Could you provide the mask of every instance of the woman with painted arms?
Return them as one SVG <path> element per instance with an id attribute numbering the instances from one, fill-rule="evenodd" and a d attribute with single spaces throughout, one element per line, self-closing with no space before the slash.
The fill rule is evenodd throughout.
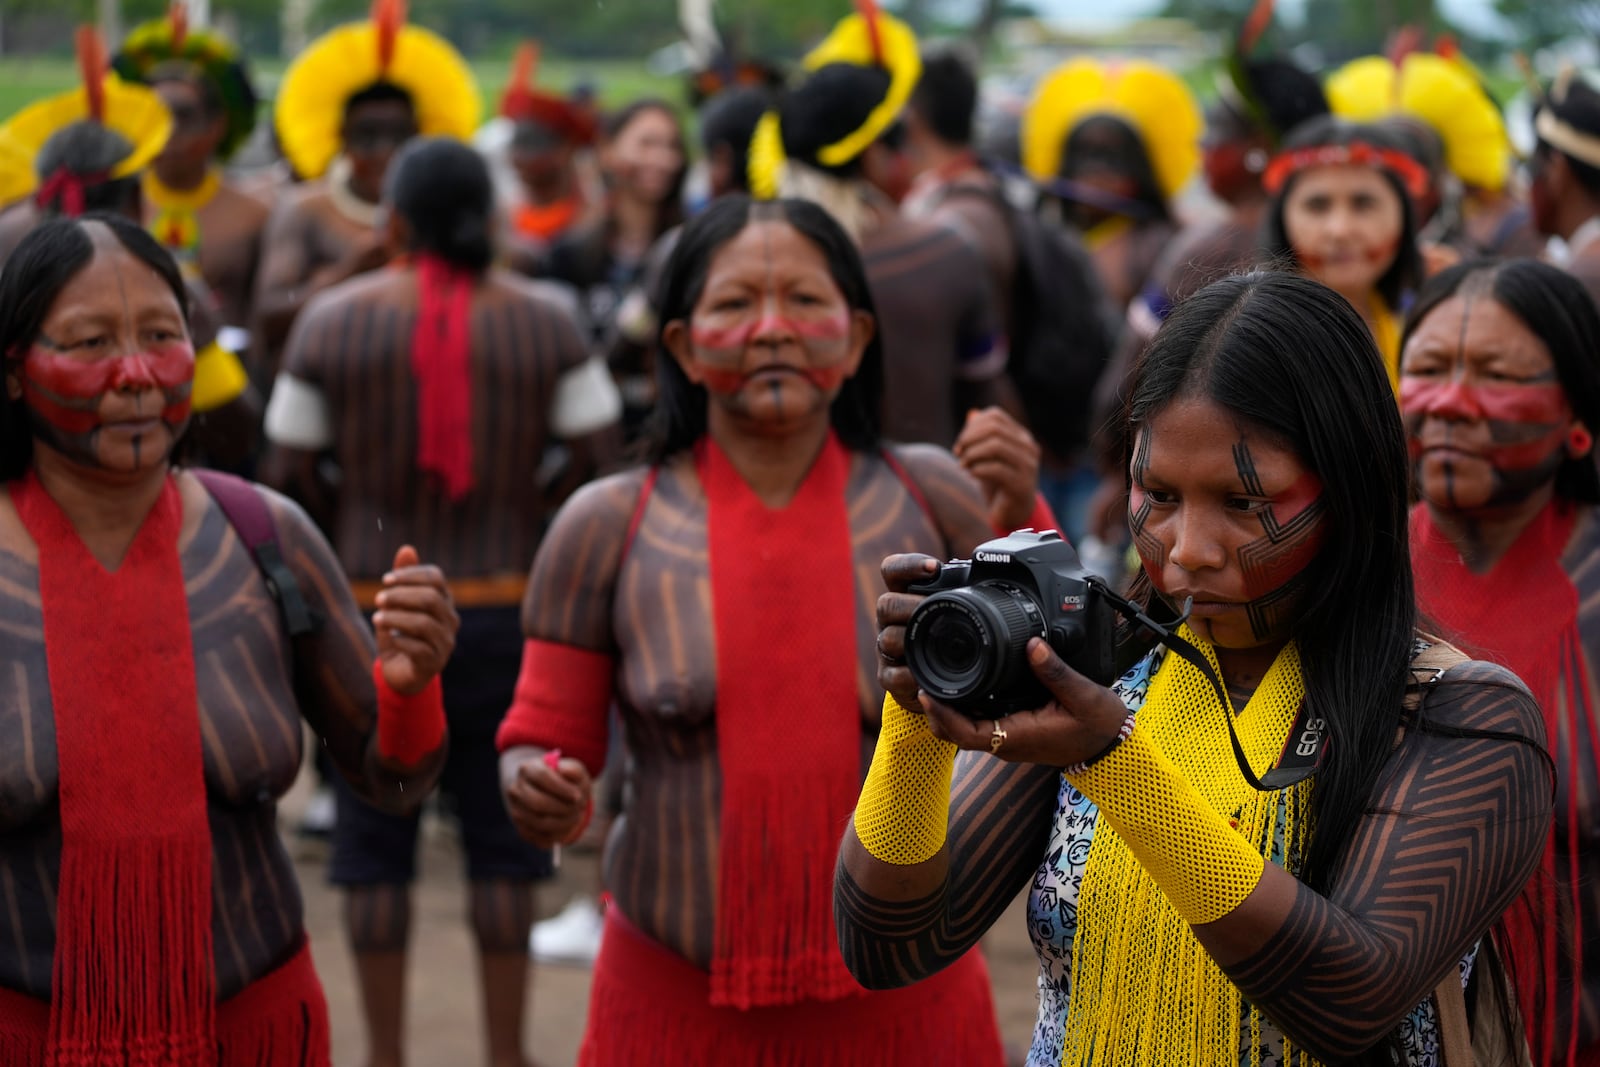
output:
<path id="1" fill-rule="evenodd" d="M 844 961 L 866 986 L 891 987 L 925 979 L 976 941 L 1022 887 L 1029 884 L 1029 925 L 1041 962 L 1041 1003 L 1030 1065 L 1436 1063 L 1441 1044 L 1466 1036 L 1457 975 L 1482 978 L 1491 953 L 1486 935 L 1535 869 L 1550 824 L 1552 778 L 1538 706 L 1506 669 L 1470 660 L 1418 630 L 1406 536 L 1408 485 L 1405 439 L 1385 369 L 1363 322 L 1345 299 L 1307 278 L 1251 274 L 1210 285 L 1168 318 L 1134 375 L 1123 431 L 1129 446 L 1130 528 L 1144 564 L 1130 597 L 1171 633 L 1157 643 L 1141 629 L 1120 634 L 1121 677 L 1108 689 L 1075 672 L 1036 638 L 1025 653 L 1052 700 L 993 722 L 968 719 L 924 695 L 905 665 L 905 623 L 920 599 L 906 591 L 936 568 L 927 556 L 889 557 L 878 611 L 886 702 L 880 742 L 838 864 L 834 902 Z"/>

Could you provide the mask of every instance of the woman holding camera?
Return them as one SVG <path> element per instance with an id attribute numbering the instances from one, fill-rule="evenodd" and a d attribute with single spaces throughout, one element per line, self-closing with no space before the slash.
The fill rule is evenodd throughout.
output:
<path id="1" fill-rule="evenodd" d="M 1041 969 L 1041 1004 L 1030 1064 L 1428 1062 L 1466 1036 L 1459 978 L 1486 971 L 1489 931 L 1535 869 L 1550 825 L 1552 775 L 1537 705 L 1504 668 L 1472 661 L 1418 632 L 1407 546 L 1408 464 L 1399 413 L 1369 331 L 1345 299 L 1307 278 L 1259 274 L 1216 282 L 1179 308 L 1158 333 L 1132 380 L 1126 419 L 1131 530 L 1144 566 L 1130 595 L 1151 623 L 1125 629 L 1116 650 L 1127 672 L 1108 687 L 1075 672 L 1041 639 L 1023 653 L 1050 700 L 991 722 L 968 718 L 927 697 L 904 664 L 906 622 L 920 599 L 906 590 L 937 570 L 925 555 L 888 558 L 879 616 L 886 702 L 879 746 L 839 860 L 835 896 L 843 956 L 864 985 L 887 989 L 928 978 L 974 943 L 1024 885 Z"/>
<path id="2" fill-rule="evenodd" d="M 1468 263 L 1443 272 L 1422 290 L 1407 331 L 1401 378 L 1401 405 L 1422 500 L 1412 513 L 1412 549 L 1420 607 L 1477 654 L 1513 669 L 1537 696 L 1561 778 L 1553 835 L 1542 854 L 1541 874 L 1507 917 L 1515 944 L 1547 943 L 1577 950 L 1519 970 L 1517 989 L 1538 1063 L 1600 1064 L 1600 858 L 1586 830 L 1600 817 L 1600 773 L 1594 683 L 1600 663 L 1600 602 L 1594 596 L 1600 552 L 1600 478 L 1593 459 L 1593 428 L 1600 424 L 1600 318 L 1584 286 L 1569 273 L 1533 260 Z"/>
<path id="3" fill-rule="evenodd" d="M 609 704 L 616 702 L 626 737 L 628 805 L 609 835 L 605 875 L 613 895 L 595 971 L 582 1064 L 882 1065 L 888 1062 L 988 1066 L 1002 1059 L 986 971 L 979 956 L 963 952 L 944 975 L 915 989 L 868 996 L 842 964 L 832 917 L 831 877 L 838 832 L 854 802 L 877 735 L 879 710 L 873 606 L 882 591 L 878 564 L 890 551 L 967 552 L 999 526 L 1029 524 L 1038 452 L 1021 428 L 992 412 L 973 415 L 961 455 L 987 488 L 991 504 L 950 453 L 928 447 L 884 449 L 878 439 L 883 361 L 862 260 L 843 229 L 812 203 L 723 198 L 686 227 L 664 274 L 658 370 L 661 392 L 651 465 L 590 484 L 562 507 L 535 560 L 522 618 L 527 640 L 516 700 L 499 735 L 503 789 L 514 822 L 528 840 L 545 847 L 576 839 L 589 819 L 592 777 L 604 761 Z"/>

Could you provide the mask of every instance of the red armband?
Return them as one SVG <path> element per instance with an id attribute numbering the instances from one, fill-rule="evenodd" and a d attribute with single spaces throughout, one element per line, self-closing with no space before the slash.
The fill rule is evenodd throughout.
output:
<path id="1" fill-rule="evenodd" d="M 1036 492 L 1034 506 L 1028 518 L 1024 524 L 1024 528 L 1029 528 L 1036 531 L 1055 530 L 1059 532 L 1062 528 L 1042 494 Z M 1005 536 L 1015 531 L 995 526 L 994 530 L 997 536 Z"/>
<path id="2" fill-rule="evenodd" d="M 447 730 L 440 680 L 436 675 L 419 693 L 404 696 L 391 688 L 384 677 L 381 659 L 374 662 L 374 681 L 378 699 L 377 739 L 379 755 L 387 761 L 413 767 L 442 745 Z"/>
<path id="3" fill-rule="evenodd" d="M 512 706 L 498 729 L 495 741 L 500 752 L 523 745 L 562 750 L 581 761 L 593 775 L 604 766 L 608 735 L 608 715 L 612 689 L 613 661 L 612 656 L 557 642 L 530 639 L 525 642 L 523 659 Z"/>

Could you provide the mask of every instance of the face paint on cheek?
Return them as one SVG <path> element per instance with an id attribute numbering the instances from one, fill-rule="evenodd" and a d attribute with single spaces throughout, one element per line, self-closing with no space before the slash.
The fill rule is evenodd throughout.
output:
<path id="1" fill-rule="evenodd" d="M 1239 547 L 1238 556 L 1246 597 L 1253 601 L 1269 597 L 1303 572 L 1321 550 L 1326 535 L 1325 506 L 1320 478 L 1308 471 L 1258 513 L 1264 536 Z"/>
<path id="2" fill-rule="evenodd" d="M 161 419 L 176 430 L 189 417 L 194 366 L 194 352 L 188 344 L 174 344 L 127 356 L 92 360 L 77 359 L 40 346 L 32 347 L 22 361 L 22 383 L 25 402 L 41 422 L 70 439 L 83 439 L 101 426 L 101 405 L 107 392 L 160 390 L 163 400 Z"/>
<path id="3" fill-rule="evenodd" d="M 1400 246 L 1400 236 L 1395 237 L 1381 242 L 1365 250 L 1363 254 L 1370 265 L 1376 267 L 1385 267 L 1393 262 Z"/>

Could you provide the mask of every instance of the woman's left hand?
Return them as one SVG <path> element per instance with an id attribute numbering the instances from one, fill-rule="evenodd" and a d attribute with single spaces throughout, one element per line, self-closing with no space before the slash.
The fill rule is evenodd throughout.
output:
<path id="1" fill-rule="evenodd" d="M 407 696 L 421 691 L 443 668 L 452 653 L 460 623 L 443 572 L 435 565 L 421 565 L 416 550 L 407 544 L 397 551 L 391 571 L 383 577 L 384 590 L 376 597 L 377 610 L 372 620 L 377 636 L 378 656 L 386 683 L 396 692 Z"/>
<path id="2" fill-rule="evenodd" d="M 1096 758 L 1114 744 L 1128 711 L 1114 692 L 1097 684 L 1070 667 L 1039 637 L 1029 642 L 1028 655 L 1032 670 L 1054 699 L 1039 709 L 1014 713 L 994 721 L 972 719 L 931 698 L 925 690 L 918 695 L 933 734 L 964 749 L 990 752 L 1003 760 L 1064 768 Z"/>
<path id="3" fill-rule="evenodd" d="M 1035 506 L 1041 450 L 1029 430 L 999 407 L 969 411 L 962 431 L 951 449 L 964 469 L 980 483 L 988 509 L 990 520 L 995 529 L 1009 532 L 1027 526 Z"/>

